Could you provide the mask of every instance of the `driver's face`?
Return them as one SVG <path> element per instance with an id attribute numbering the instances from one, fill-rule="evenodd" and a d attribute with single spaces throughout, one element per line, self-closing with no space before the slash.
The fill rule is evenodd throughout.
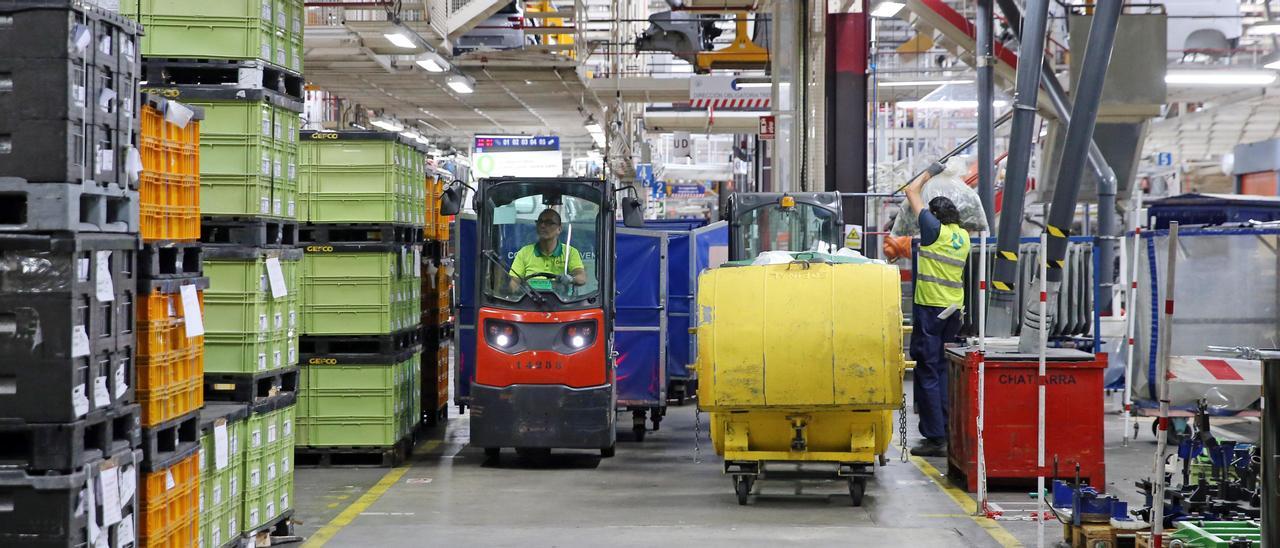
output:
<path id="1" fill-rule="evenodd" d="M 549 240 L 558 238 L 561 230 L 560 225 L 553 216 L 545 215 L 538 218 L 536 226 L 537 233 L 540 240 Z"/>

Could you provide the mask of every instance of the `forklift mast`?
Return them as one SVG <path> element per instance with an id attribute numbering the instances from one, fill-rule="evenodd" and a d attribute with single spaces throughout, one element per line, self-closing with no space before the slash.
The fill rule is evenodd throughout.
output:
<path id="1" fill-rule="evenodd" d="M 843 245 L 845 235 L 840 194 L 835 192 L 809 193 L 753 193 L 737 192 L 730 195 L 722 216 L 729 224 L 729 260 L 749 259 L 765 251 L 818 251 L 821 243 L 829 244 L 831 252 Z"/>

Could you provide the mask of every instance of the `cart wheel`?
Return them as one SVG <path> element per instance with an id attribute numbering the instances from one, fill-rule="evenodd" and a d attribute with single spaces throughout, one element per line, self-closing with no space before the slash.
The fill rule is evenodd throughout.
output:
<path id="1" fill-rule="evenodd" d="M 638 425 L 633 427 L 633 437 L 636 442 L 643 442 L 645 438 L 646 432 L 646 428 L 642 425 Z"/>
<path id="2" fill-rule="evenodd" d="M 610 458 L 614 457 L 616 453 L 616 449 L 614 445 L 609 446 L 600 450 L 600 454 L 602 458 Z"/>
<path id="3" fill-rule="evenodd" d="M 486 458 L 494 459 L 499 457 L 500 453 L 500 448 L 496 447 L 485 447 L 484 450 L 484 454 Z"/>
<path id="4" fill-rule="evenodd" d="M 748 498 L 751 492 L 754 480 L 751 476 L 742 475 L 738 476 L 734 476 L 734 483 L 735 491 L 739 505 L 743 505 L 744 506 L 748 504 Z"/>
<path id="5" fill-rule="evenodd" d="M 849 483 L 849 490 L 852 501 L 852 506 L 857 507 L 862 506 L 866 487 L 866 480 L 863 478 L 850 478 Z"/>

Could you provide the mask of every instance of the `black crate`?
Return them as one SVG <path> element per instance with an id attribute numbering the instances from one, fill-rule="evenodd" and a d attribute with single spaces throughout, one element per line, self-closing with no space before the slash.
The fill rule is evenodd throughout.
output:
<path id="1" fill-rule="evenodd" d="M 71 472 L 94 460 L 101 459 L 127 449 L 137 449 L 141 439 L 139 405 L 132 404 L 91 413 L 83 419 L 65 423 L 34 423 L 12 418 L 0 419 L 0 468 L 18 468 L 30 471 L 50 471 Z"/>
<path id="2" fill-rule="evenodd" d="M 204 216 L 201 222 L 201 242 L 208 245 L 225 245 L 239 248 L 248 247 L 268 247 L 275 248 L 296 246 L 298 241 L 298 223 L 292 220 L 243 217 L 226 217 Z"/>
<path id="3" fill-rule="evenodd" d="M 95 64 L 138 76 L 140 54 L 137 37 L 141 29 L 137 23 L 117 13 L 95 7 L 81 1 L 67 0 L 0 0 L 0 15 L 10 18 L 11 24 L 0 25 L 0 51 L 31 57 L 75 60 L 83 64 Z"/>
<path id="4" fill-rule="evenodd" d="M 32 183 L 17 177 L 0 177 L 0 232 L 31 233 L 74 232 L 78 233 L 103 232 L 126 234 L 138 233 L 139 224 L 139 207 L 138 192 L 114 185 L 104 186 L 91 182 L 67 183 Z"/>
<path id="5" fill-rule="evenodd" d="M 200 414 L 198 410 L 149 428 L 142 428 L 143 472 L 149 473 L 165 469 L 199 450 L 199 424 Z"/>
<path id="6" fill-rule="evenodd" d="M 110 68 L 93 65 L 81 65 L 71 60 L 3 57 L 0 61 L 0 71 L 8 80 L 9 87 L 0 96 L 0 127 L 6 134 L 20 131 L 22 123 L 40 120 L 71 120 L 86 125 L 100 125 L 118 130 L 132 129 L 136 132 L 140 126 L 137 117 L 137 78 Z"/>
<path id="7" fill-rule="evenodd" d="M 138 274 L 140 279 L 155 279 L 200 277 L 203 273 L 202 252 L 203 248 L 201 243 L 144 243 L 138 257 Z"/>
<path id="8" fill-rule="evenodd" d="M 115 129 L 100 125 L 85 125 L 78 121 L 59 119 L 20 121 L 11 128 L 0 128 L 0 173 L 25 179 L 33 183 L 77 183 L 92 181 L 102 185 L 114 185 L 124 188 L 137 189 L 137 184 L 127 174 L 128 149 L 131 145 L 131 131 Z"/>
<path id="9" fill-rule="evenodd" d="M 276 370 L 252 373 L 220 373 L 206 372 L 204 378 L 204 398 L 206 402 L 231 402 L 258 403 L 280 395 L 296 393 L 298 386 L 299 369 L 296 365 Z"/>
<path id="10" fill-rule="evenodd" d="M 126 347 L 117 349 L 98 349 L 88 355 L 69 359 L 47 360 L 5 359 L 0 362 L 0 416 L 21 419 L 28 422 L 74 422 L 99 411 L 114 409 L 134 400 L 136 376 L 133 348 Z"/>
<path id="11" fill-rule="evenodd" d="M 95 460 L 75 472 L 63 474 L 31 473 L 20 469 L 0 469 L 0 501 L 5 501 L 5 511 L 0 513 L 0 546 L 55 548 L 82 548 L 88 545 L 87 518 L 92 513 L 101 533 L 108 536 L 109 546 L 123 546 L 118 536 L 120 523 L 104 527 L 103 497 L 95 494 L 92 512 L 88 511 L 88 486 L 101 486 L 101 477 L 104 470 L 114 469 L 116 474 L 129 475 L 137 489 L 126 499 L 121 499 L 119 505 L 122 518 L 131 522 L 137 532 L 138 493 L 142 488 L 138 462 L 142 456 L 135 450 L 124 449 L 114 454 L 108 459 Z"/>

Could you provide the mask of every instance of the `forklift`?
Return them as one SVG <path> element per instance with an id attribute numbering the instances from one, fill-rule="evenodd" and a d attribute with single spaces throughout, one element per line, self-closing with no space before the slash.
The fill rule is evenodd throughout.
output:
<path id="1" fill-rule="evenodd" d="M 477 248 L 458 252 L 476 254 L 474 281 L 477 307 L 476 370 L 471 382 L 471 444 L 482 447 L 487 458 L 497 458 L 502 448 L 513 448 L 522 456 L 545 455 L 553 449 L 597 449 L 603 458 L 615 455 L 615 354 L 613 346 L 615 209 L 621 205 L 626 226 L 643 225 L 643 209 L 638 200 L 629 196 L 616 203 L 616 191 L 604 179 L 504 177 L 480 180 L 474 196 L 477 225 Z M 441 197 L 442 213 L 449 215 L 461 210 L 460 185 L 452 185 Z M 543 252 L 543 243 L 554 246 L 551 252 Z"/>
<path id="2" fill-rule="evenodd" d="M 845 238 L 841 198 L 838 192 L 806 193 L 755 193 L 737 192 L 729 195 L 721 218 L 729 224 L 729 260 L 733 261 L 753 258 L 764 251 L 816 251 L 821 241 L 829 246 L 829 252 L 833 252 L 842 246 Z"/>

